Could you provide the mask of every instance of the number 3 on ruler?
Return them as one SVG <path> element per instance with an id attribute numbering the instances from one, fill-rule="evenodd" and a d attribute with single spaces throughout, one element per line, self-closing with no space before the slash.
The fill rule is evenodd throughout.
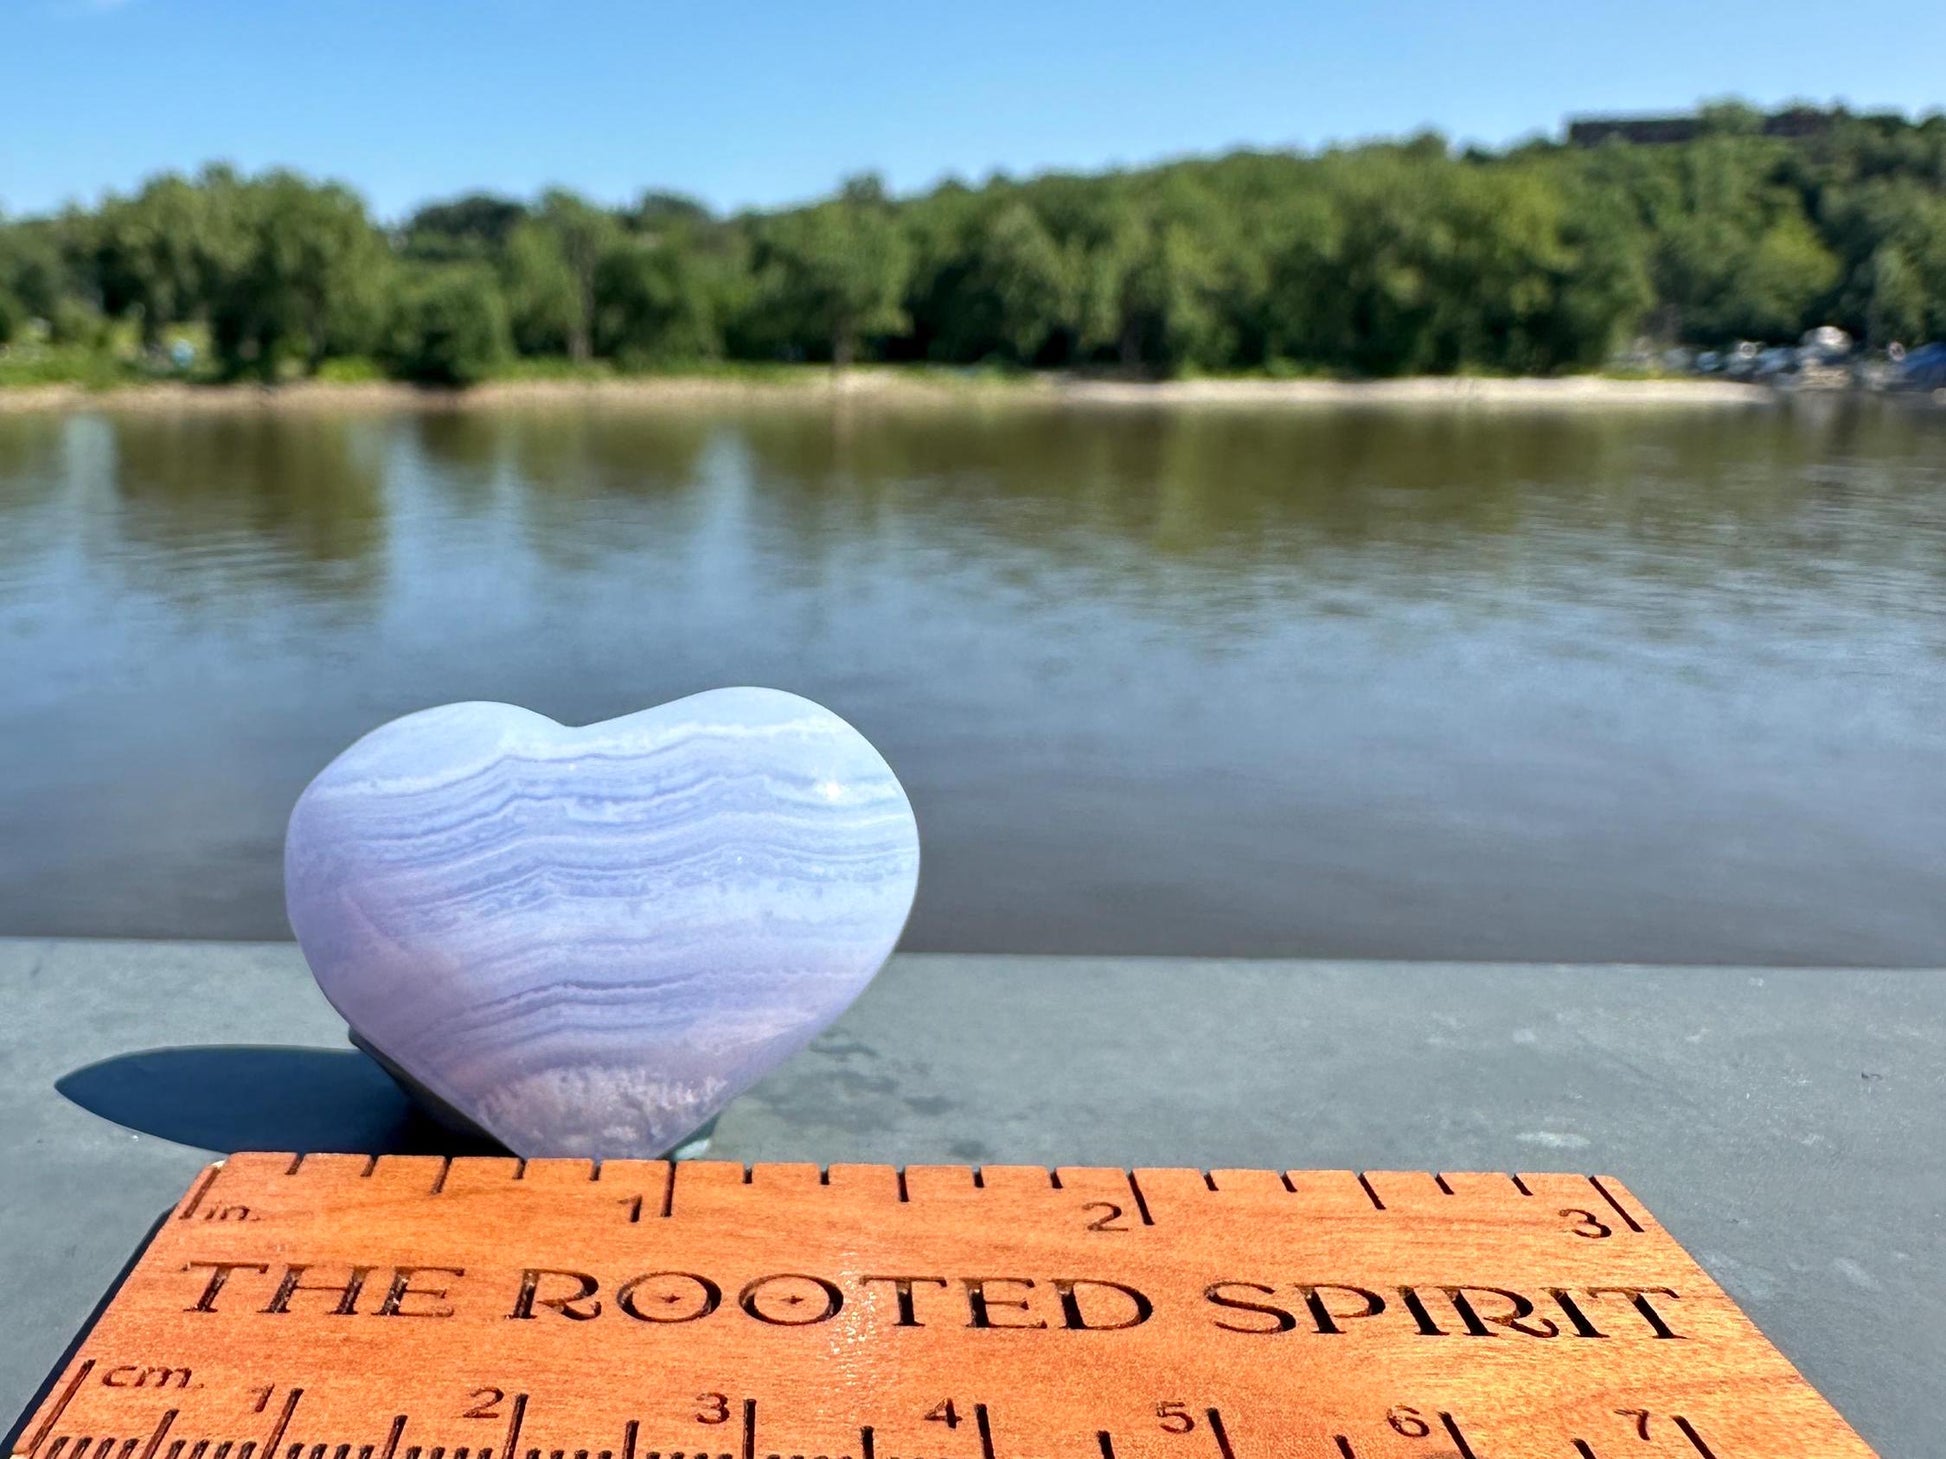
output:
<path id="1" fill-rule="evenodd" d="M 1612 1228 L 1597 1218 L 1592 1212 L 1577 1208 L 1564 1208 L 1557 1213 L 1563 1218 L 1573 1218 L 1577 1223 L 1569 1229 L 1571 1235 L 1592 1240 L 1608 1238 L 1612 1235 Z"/>

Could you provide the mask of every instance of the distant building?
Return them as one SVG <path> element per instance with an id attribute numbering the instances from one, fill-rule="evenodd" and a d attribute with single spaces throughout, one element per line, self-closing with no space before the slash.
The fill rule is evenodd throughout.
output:
<path id="1" fill-rule="evenodd" d="M 1688 116 L 1583 118 L 1569 120 L 1567 140 L 1570 145 L 1590 148 L 1599 146 L 1614 137 L 1639 146 L 1688 142 L 1701 134 L 1702 122 L 1698 116 Z"/>
<path id="2" fill-rule="evenodd" d="M 1570 118 L 1566 138 L 1570 146 L 1593 148 L 1615 137 L 1635 145 L 1662 145 L 1688 142 L 1704 134 L 1708 126 L 1707 117 L 1697 113 L 1684 114 Z M 1789 139 L 1802 139 L 1825 134 L 1850 114 L 1841 109 L 1795 107 L 1763 117 L 1757 129 L 1765 136 Z M 1884 120 L 1877 117 L 1864 117 L 1869 121 Z"/>
<path id="3" fill-rule="evenodd" d="M 1768 116 L 1764 119 L 1762 131 L 1767 136 L 1795 139 L 1820 135 L 1830 130 L 1836 122 L 1843 118 L 1844 113 L 1801 107 Z"/>

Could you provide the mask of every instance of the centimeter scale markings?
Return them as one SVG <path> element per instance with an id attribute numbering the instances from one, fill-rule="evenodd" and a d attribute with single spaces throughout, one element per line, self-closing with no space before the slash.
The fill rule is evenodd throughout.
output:
<path id="1" fill-rule="evenodd" d="M 241 1154 L 202 1173 L 18 1430 L 16 1459 L 1441 1459 L 1861 1459 L 1872 1453 L 1617 1180 L 1593 1176 L 787 1165 Z"/>

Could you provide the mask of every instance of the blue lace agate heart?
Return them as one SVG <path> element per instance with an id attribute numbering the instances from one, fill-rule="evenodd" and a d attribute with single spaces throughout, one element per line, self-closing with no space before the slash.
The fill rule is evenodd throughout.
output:
<path id="1" fill-rule="evenodd" d="M 403 717 L 363 737 L 306 788 L 290 817 L 285 856 L 287 911 L 322 990 L 366 1044 L 426 1092 L 521 1155 L 661 1156 L 814 1036 L 855 1000 L 894 948 L 915 894 L 919 864 L 917 827 L 902 786 L 869 741 L 819 704 L 775 690 L 732 687 L 580 729 L 520 708 L 490 703 L 454 704 Z"/>

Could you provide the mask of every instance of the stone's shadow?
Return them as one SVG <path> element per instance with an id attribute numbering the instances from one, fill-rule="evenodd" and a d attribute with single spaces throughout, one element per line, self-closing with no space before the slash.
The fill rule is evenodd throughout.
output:
<path id="1" fill-rule="evenodd" d="M 161 1048 L 124 1054 L 70 1072 L 56 1081 L 56 1091 L 88 1112 L 137 1132 L 224 1154 L 242 1150 L 375 1153 L 504 1154 L 499 1145 L 449 1132 L 420 1112 L 386 1073 L 362 1053 L 297 1047 L 221 1045 Z"/>

